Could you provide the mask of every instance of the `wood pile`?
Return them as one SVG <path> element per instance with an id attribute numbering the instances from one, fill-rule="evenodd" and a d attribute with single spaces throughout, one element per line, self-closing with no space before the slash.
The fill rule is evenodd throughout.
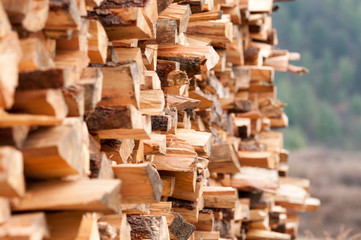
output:
<path id="1" fill-rule="evenodd" d="M 67 0 L 1 0 L 0 6 L 0 239 L 104 239 L 180 239 L 296 239 L 300 219 L 294 212 L 316 211 L 320 203 L 308 193 L 309 180 L 287 176 L 288 151 L 283 148 L 283 134 L 275 129 L 287 127 L 289 121 L 283 111 L 285 104 L 278 100 L 274 77 L 275 71 L 306 72 L 304 68 L 291 65 L 289 61 L 299 59 L 299 54 L 277 49 L 277 32 L 272 26 L 271 14 L 274 4 L 272 0 Z"/>

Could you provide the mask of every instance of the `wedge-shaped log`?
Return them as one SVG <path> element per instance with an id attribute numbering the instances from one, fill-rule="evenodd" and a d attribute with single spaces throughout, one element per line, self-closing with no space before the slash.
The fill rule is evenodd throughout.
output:
<path id="1" fill-rule="evenodd" d="M 25 191 L 25 183 L 23 171 L 23 157 L 21 152 L 12 147 L 0 147 L 0 196 L 5 197 L 16 197 L 16 196 L 20 197 L 24 195 Z"/>
<path id="2" fill-rule="evenodd" d="M 204 206 L 208 208 L 234 208 L 236 203 L 237 200 L 238 202 L 238 195 L 236 189 L 235 189 L 231 187 L 215 187 L 211 186 L 213 187 L 204 187 L 203 190 Z"/>
<path id="3" fill-rule="evenodd" d="M 92 114 L 88 116 L 87 120 L 87 124 L 90 132 L 98 134 L 100 139 L 119 139 L 123 138 L 144 139 L 148 139 L 151 131 L 151 124 L 149 118 L 143 118 L 140 113 L 131 105 L 127 107 L 106 107 L 98 106 Z"/>
<path id="4" fill-rule="evenodd" d="M 41 115 L 53 116 L 57 118 L 62 119 L 66 117 L 68 113 L 68 107 L 62 94 L 61 90 L 57 89 L 43 89 L 39 90 L 17 91 L 15 94 L 15 102 L 13 108 L 16 112 L 20 112 L 32 114 Z"/>
<path id="5" fill-rule="evenodd" d="M 231 144 L 215 144 L 217 145 L 212 145 L 208 168 L 211 172 L 222 173 L 237 173 L 241 171 L 241 170 L 237 156 L 236 152 Z"/>
<path id="6" fill-rule="evenodd" d="M 181 172 L 190 172 L 195 170 L 196 158 L 196 153 L 185 149 L 179 148 L 178 149 L 174 148 L 170 149 L 171 148 L 167 148 L 167 152 L 166 155 L 156 155 L 153 162 L 156 166 L 158 170 L 174 171 Z"/>
<path id="7" fill-rule="evenodd" d="M 65 51 L 57 51 L 55 59 L 55 65 L 57 68 L 64 69 L 68 69 L 69 75 L 70 80 L 73 84 L 78 82 L 84 69 L 88 66 L 89 62 L 89 59 L 87 55 L 87 52 L 79 51 L 63 50 Z"/>
<path id="8" fill-rule="evenodd" d="M 62 180 L 40 182 L 29 184 L 27 191 L 24 197 L 13 202 L 13 211 L 19 211 L 51 210 L 75 210 L 90 211 L 111 212 L 120 210 L 120 180 L 114 179 L 97 179 L 73 181 L 60 181 Z"/>
<path id="9" fill-rule="evenodd" d="M 0 39 L 0 66 L 2 66 L 0 72 L 0 108 L 10 108 L 14 101 L 14 97 L 15 89 L 18 84 L 18 64 L 21 58 L 22 52 L 21 54 L 21 49 L 17 34 L 14 32 L 10 32 Z"/>
<path id="10" fill-rule="evenodd" d="M 189 78 L 197 74 L 201 74 L 201 69 L 208 70 L 212 69 L 217 64 L 219 60 L 219 56 L 213 48 L 209 46 L 164 46 L 160 45 L 158 48 L 158 59 L 162 59 L 167 60 L 176 61 L 180 62 L 180 69 L 187 72 Z"/>
<path id="11" fill-rule="evenodd" d="M 141 90 L 140 93 L 140 101 L 139 99 L 140 105 L 140 112 L 143 114 L 152 115 L 156 115 L 160 114 L 163 110 L 165 106 L 165 101 L 164 94 L 162 90 L 155 90 L 151 89 L 153 90 Z"/>
<path id="12" fill-rule="evenodd" d="M 129 215 L 131 216 L 127 216 L 127 220 L 130 225 L 131 229 L 131 239 L 160 239 L 169 240 L 169 234 L 166 219 L 164 216 L 158 216 L 136 215 Z"/>
<path id="13" fill-rule="evenodd" d="M 55 178 L 75 174 L 83 174 L 83 170 L 84 162 L 89 160 L 82 158 L 80 149 L 82 148 L 81 135 L 81 130 L 75 125 L 63 125 L 56 127 L 40 129 L 30 134 L 27 139 L 22 150 L 24 158 L 24 164 L 25 176 L 32 178 Z"/>
<path id="14" fill-rule="evenodd" d="M 106 61 L 107 56 L 108 40 L 106 33 L 103 27 L 99 21 L 94 20 L 90 20 L 89 25 L 89 34 L 92 35 L 88 39 L 88 55 L 90 59 L 90 62 L 95 63 L 103 63 L 103 65 Z"/>
<path id="15" fill-rule="evenodd" d="M 160 171 L 161 176 L 172 176 L 176 178 L 175 186 L 175 190 L 173 191 L 181 191 L 190 192 L 194 192 L 196 188 L 197 175 L 197 171 L 195 169 L 194 171 L 189 172 L 185 172 L 165 171 Z"/>
<path id="16" fill-rule="evenodd" d="M 162 193 L 163 185 L 159 175 L 157 171 L 151 164 L 147 163 L 140 164 L 122 164 L 113 166 L 113 170 L 117 178 L 122 179 L 122 188 L 121 193 L 122 199 L 122 203 L 150 203 L 159 201 Z"/>
<path id="17" fill-rule="evenodd" d="M 191 14 L 191 11 L 189 5 L 181 5 L 174 3 L 170 5 L 159 15 L 159 19 L 173 19 L 177 21 L 178 29 L 177 27 L 178 33 L 182 33 L 187 31 L 188 22 Z"/>
<path id="18" fill-rule="evenodd" d="M 103 74 L 102 99 L 99 103 L 99 105 L 106 106 L 123 106 L 131 104 L 137 108 L 139 107 L 140 81 L 140 70 L 134 62 L 130 64 L 122 65 L 114 67 L 102 67 L 101 70 Z"/>
<path id="19" fill-rule="evenodd" d="M 101 140 L 101 151 L 104 151 L 109 159 L 118 163 L 118 164 L 127 163 L 128 163 L 128 160 L 132 153 L 135 146 L 135 143 L 134 139 L 105 139 Z"/>
<path id="20" fill-rule="evenodd" d="M 51 34 L 52 32 L 61 31 L 66 31 L 70 29 L 74 30 L 78 28 L 81 22 L 81 13 L 78 7 L 77 0 L 59 0 L 61 1 L 54 0 L 50 0 L 49 12 L 47 20 L 45 27 L 47 34 Z"/>
<path id="21" fill-rule="evenodd" d="M 271 152 L 254 152 L 238 151 L 237 155 L 241 166 L 245 166 L 260 167 L 274 169 L 278 165 L 279 157 L 275 154 Z"/>
<path id="22" fill-rule="evenodd" d="M 45 216 L 45 214 L 41 212 L 37 213 L 30 213 L 13 215 L 7 222 L 0 226 L 0 239 L 26 239 L 41 240 L 50 236 Z"/>
<path id="23" fill-rule="evenodd" d="M 78 29 L 72 31 L 72 33 L 70 37 L 56 39 L 56 49 L 59 50 L 82 51 L 80 52 L 87 53 L 88 51 L 88 37 L 90 37 L 89 32 L 89 20 L 85 19 L 81 19 L 80 25 L 79 25 Z M 84 1 L 78 1 L 80 3 Z"/>
<path id="24" fill-rule="evenodd" d="M 211 152 L 211 138 L 212 134 L 210 133 L 204 132 L 200 132 L 190 129 L 178 129 L 176 135 L 177 137 L 186 141 L 192 145 L 197 153 L 201 156 L 209 156 Z"/>
<path id="25" fill-rule="evenodd" d="M 5 35 L 10 33 L 11 31 L 11 26 L 8 17 L 7 13 L 6 13 L 4 8 L 3 3 L 0 3 L 0 24 L 1 22 L 0 29 L 0 36 L 1 38 L 5 36 Z"/>
<path id="26" fill-rule="evenodd" d="M 32 32 L 37 32 L 43 29 L 48 18 L 49 4 L 49 0 L 24 0 L 20 1 L 4 0 L 2 2 L 12 24 L 16 25 L 20 24 L 26 30 Z"/>
<path id="27" fill-rule="evenodd" d="M 187 32 L 187 36 L 203 38 L 207 38 L 212 40 L 212 42 L 219 43 L 225 43 L 232 42 L 233 36 L 233 24 L 224 20 L 213 20 L 209 21 L 202 21 L 190 22 L 188 25 Z"/>
<path id="28" fill-rule="evenodd" d="M 108 37 L 110 41 L 138 38 L 136 39 L 151 39 L 153 34 L 151 27 L 148 23 L 140 8 L 134 7 L 132 8 L 106 9 L 96 9 L 88 13 L 88 16 L 93 19 L 96 19 L 100 21 L 104 27 Z"/>

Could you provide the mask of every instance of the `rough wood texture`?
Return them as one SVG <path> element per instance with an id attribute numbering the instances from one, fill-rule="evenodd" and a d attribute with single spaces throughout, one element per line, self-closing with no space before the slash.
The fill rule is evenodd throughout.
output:
<path id="1" fill-rule="evenodd" d="M 160 201 L 163 186 L 162 182 L 158 173 L 154 167 L 148 163 L 144 163 L 135 165 L 131 164 L 124 164 L 113 166 L 113 170 L 117 178 L 122 180 L 122 188 L 121 193 L 122 199 L 122 203 L 150 203 Z M 138 186 L 135 189 L 134 186 Z"/>
<path id="2" fill-rule="evenodd" d="M 88 55 L 90 59 L 90 62 L 95 63 L 103 63 L 103 65 L 106 61 L 108 44 L 108 39 L 105 31 L 103 27 L 99 21 L 91 20 L 89 22 L 89 34 L 91 35 L 89 39 L 88 40 Z"/>
<path id="3" fill-rule="evenodd" d="M 94 211 L 107 212 L 118 211 L 120 208 L 120 181 L 116 179 L 112 180 L 100 179 L 84 180 L 74 181 L 51 181 L 29 184 L 27 191 L 24 197 L 13 202 L 13 210 L 16 211 L 52 210 L 73 210 Z M 70 199 L 69 196 L 73 196 Z"/>
<path id="4" fill-rule="evenodd" d="M 15 127 L 0 128 L 0 145 L 2 146 L 7 145 L 14 146 L 19 149 L 21 149 L 22 148 L 29 131 L 29 127 L 27 126 L 13 126 Z"/>
<path id="5" fill-rule="evenodd" d="M 230 144 L 218 144 L 216 145 L 212 145 L 211 150 L 208 167 L 211 172 L 224 173 L 236 173 L 241 171 L 240 165 L 238 160 L 237 155 L 232 145 Z"/>

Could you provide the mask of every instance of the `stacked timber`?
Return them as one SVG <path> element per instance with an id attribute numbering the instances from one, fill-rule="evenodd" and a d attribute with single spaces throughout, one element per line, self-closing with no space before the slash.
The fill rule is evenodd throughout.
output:
<path id="1" fill-rule="evenodd" d="M 290 60 L 299 60 L 299 54 L 277 49 L 277 32 L 272 26 L 271 14 L 274 5 L 272 0 L 194 0 L 190 1 L 152 0 L 129 1 L 117 0 L 1 0 L 0 8 L 0 239 L 108 239 L 180 239 L 296 239 L 300 219 L 294 212 L 315 211 L 321 203 L 308 193 L 309 180 L 288 177 L 288 151 L 283 148 L 283 134 L 275 129 L 287 127 L 289 121 L 283 111 L 285 104 L 278 100 L 274 77 L 275 71 L 306 72 L 304 68 L 289 64 Z"/>

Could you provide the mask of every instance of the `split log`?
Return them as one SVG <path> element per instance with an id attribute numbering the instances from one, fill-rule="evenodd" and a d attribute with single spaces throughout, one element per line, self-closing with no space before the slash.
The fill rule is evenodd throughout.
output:
<path id="1" fill-rule="evenodd" d="M 129 162 L 128 160 L 132 153 L 135 146 L 135 143 L 133 139 L 103 139 L 105 140 L 101 140 L 101 151 L 104 151 L 109 159 L 116 162 L 116 163 L 120 164 Z"/>
<path id="2" fill-rule="evenodd" d="M 213 240 L 220 239 L 220 232 L 218 231 L 195 231 L 195 239 Z"/>
<path id="3" fill-rule="evenodd" d="M 89 131 L 95 133 L 99 135 L 100 139 L 119 139 L 123 138 L 144 139 L 148 139 L 151 131 L 151 127 L 150 120 L 142 117 L 140 113 L 131 105 L 127 107 L 117 107 L 115 108 L 98 106 L 93 113 L 90 114 L 87 118 L 87 124 Z"/>
<path id="4" fill-rule="evenodd" d="M 172 236 L 172 240 L 174 236 L 174 238 L 180 240 L 185 240 L 189 239 L 192 234 L 195 230 L 195 226 L 185 221 L 183 217 L 179 214 L 178 213 L 174 213 L 174 219 L 170 225 L 169 226 L 169 232 Z"/>
<path id="5" fill-rule="evenodd" d="M 208 70 L 212 69 L 217 63 L 219 59 L 219 57 L 213 47 L 207 46 L 164 46 L 160 45 L 158 48 L 158 59 L 168 60 L 180 62 L 180 69 L 187 72 L 188 77 L 191 77 L 197 74 L 201 74 L 201 69 Z"/>
<path id="6" fill-rule="evenodd" d="M 38 1 L 34 0 L 22 0 L 21 2 L 17 2 L 9 0 L 4 0 L 3 3 L 4 8 L 6 11 L 12 24 L 16 25 L 19 24 L 26 30 L 32 32 L 37 32 L 43 29 L 48 18 L 49 4 L 49 0 L 42 0 Z"/>
<path id="7" fill-rule="evenodd" d="M 233 24 L 224 20 L 212 20 L 208 21 L 203 21 L 189 22 L 187 30 L 186 34 L 192 37 L 203 38 L 211 39 L 212 43 L 225 43 L 232 42 L 233 36 Z"/>
<path id="8" fill-rule="evenodd" d="M 144 72 L 145 78 L 145 82 L 142 86 L 141 84 L 141 90 L 152 89 L 161 89 L 161 83 L 157 73 L 154 71 L 146 71 Z"/>
<path id="9" fill-rule="evenodd" d="M 252 229 L 247 232 L 247 239 L 254 240 L 290 240 L 291 238 L 291 236 L 289 234 L 274 232 L 266 230 L 262 230 Z"/>
<path id="10" fill-rule="evenodd" d="M 153 166 L 148 163 L 144 163 L 140 164 L 122 164 L 113 166 L 113 170 L 117 178 L 122 179 L 122 187 L 121 194 L 123 203 L 150 203 L 160 201 L 163 186 L 159 175 L 157 171 Z M 134 186 L 138 186 L 135 189 Z"/>
<path id="11" fill-rule="evenodd" d="M 240 151 L 236 154 L 238 155 L 239 163 L 243 166 L 247 166 L 260 167 L 273 169 L 277 166 L 279 161 L 278 156 L 277 156 L 271 152 L 252 152 Z"/>
<path id="12" fill-rule="evenodd" d="M 17 199 L 13 202 L 13 211 L 19 211 L 51 210 L 74 210 L 93 211 L 108 212 L 119 211 L 120 207 L 120 181 L 116 179 L 94 179 L 90 180 L 68 181 L 48 181 L 29 184 L 27 191 L 23 198 Z"/>
<path id="13" fill-rule="evenodd" d="M 171 176 L 161 176 L 162 184 L 163 182 L 163 187 L 162 196 L 167 197 L 169 197 L 173 195 L 175 187 L 175 177 Z"/>
<path id="14" fill-rule="evenodd" d="M 19 63 L 19 71 L 22 72 L 32 71 L 39 70 L 45 70 L 49 69 L 54 68 L 54 63 L 42 42 L 37 38 L 25 38 L 27 39 L 22 39 L 20 40 L 20 44 L 22 51 L 23 54 L 20 62 Z"/>
<path id="15" fill-rule="evenodd" d="M 189 6 L 190 5 L 181 5 L 174 3 L 170 5 L 159 15 L 159 19 L 173 19 L 177 21 L 178 29 L 178 33 L 182 33 L 187 31 L 188 22 L 191 14 L 191 10 Z"/>
<path id="16" fill-rule="evenodd" d="M 53 116 L 60 119 L 64 119 L 68 114 L 68 107 L 62 94 L 61 90 L 57 89 L 42 89 L 40 90 L 17 91 L 15 94 L 15 102 L 12 109 L 16 112 L 20 112 L 32 114 L 41 115 Z"/>
<path id="17" fill-rule="evenodd" d="M 0 226 L 0 238 L 5 239 L 30 239 L 39 240 L 50 237 L 49 231 L 44 213 L 40 212 L 41 213 L 32 213 L 13 215 L 7 222 Z"/>
<path id="18" fill-rule="evenodd" d="M 106 61 L 107 56 L 108 40 L 106 33 L 103 27 L 99 21 L 91 20 L 89 22 L 89 34 L 91 35 L 89 39 L 88 40 L 88 55 L 90 59 L 90 62 L 95 63 L 103 63 L 103 65 Z"/>
<path id="19" fill-rule="evenodd" d="M 193 151 L 193 152 L 185 149 L 179 148 L 167 148 L 166 151 L 167 151 L 166 155 L 156 155 L 153 162 L 156 166 L 158 170 L 172 171 L 183 172 L 190 172 L 195 170 L 196 158 L 197 154 Z M 180 162 L 179 159 L 183 159 Z"/>
<path id="20" fill-rule="evenodd" d="M 164 94 L 162 90 L 141 90 L 140 93 L 140 97 L 139 101 L 140 111 L 142 114 L 151 115 L 155 115 L 160 114 L 163 110 L 165 106 L 165 103 Z"/>
<path id="21" fill-rule="evenodd" d="M 8 17 L 7 12 L 6 14 L 2 1 L 0 4 L 0 21 L 1 25 L 0 30 L 0 39 L 11 32 L 11 26 Z M 9 0 L 8 2 L 10 2 Z"/>
<path id="22" fill-rule="evenodd" d="M 160 239 L 169 240 L 169 236 L 168 229 L 165 217 L 163 216 L 155 216 L 133 215 L 129 215 L 131 216 L 127 216 L 127 219 L 129 224 L 131 228 L 131 239 L 137 239 L 135 240 L 146 239 Z"/>
<path id="23" fill-rule="evenodd" d="M 68 112 L 67 117 L 79 117 L 84 115 L 85 103 L 85 95 L 84 88 L 80 85 L 72 85 L 72 86 L 62 89 L 63 96 L 65 101 L 68 108 Z"/>
<path id="24" fill-rule="evenodd" d="M 212 134 L 211 133 L 203 132 L 199 132 L 194 130 L 188 129 L 178 129 L 176 136 L 181 139 L 185 140 L 189 143 L 194 147 L 196 152 L 201 156 L 209 156 L 211 152 L 211 138 Z"/>
<path id="25" fill-rule="evenodd" d="M 91 170 L 90 178 L 107 179 L 114 179 L 114 174 L 111 166 L 112 164 L 105 154 L 105 153 L 100 152 L 102 153 L 96 154 L 92 154 L 90 157 L 90 172 Z"/>
<path id="26" fill-rule="evenodd" d="M 127 63 L 134 62 L 138 65 L 137 66 L 139 73 L 137 77 L 141 80 L 137 80 L 141 83 L 139 84 L 144 84 L 144 75 L 143 73 L 145 70 L 142 55 L 141 49 L 139 48 L 116 48 L 114 49 L 117 55 L 119 64 L 120 63 Z"/>
<path id="27" fill-rule="evenodd" d="M 245 189 L 254 188 L 264 190 L 268 190 L 275 191 L 279 186 L 279 178 L 277 170 L 273 170 L 260 168 L 248 167 L 241 167 L 241 173 L 236 174 L 232 176 L 231 181 L 231 186 L 237 189 Z"/>
<path id="28" fill-rule="evenodd" d="M 168 94 L 167 97 L 167 103 L 168 103 L 170 107 L 175 107 L 179 113 L 180 112 L 186 110 L 194 109 L 199 105 L 200 101 L 201 100 L 198 100 L 186 97 L 174 95 L 172 94 Z"/>
<path id="29" fill-rule="evenodd" d="M 204 206 L 208 208 L 234 208 L 237 200 L 238 200 L 238 196 L 237 192 L 234 188 L 228 187 L 204 187 L 203 190 Z"/>
<path id="30" fill-rule="evenodd" d="M 231 144 L 215 144 L 217 145 L 212 145 L 211 150 L 208 167 L 211 172 L 224 173 L 237 173 L 241 171 L 241 170 L 237 156 L 236 152 Z"/>
<path id="31" fill-rule="evenodd" d="M 140 77 L 141 73 L 139 68 L 137 66 L 135 62 L 130 64 L 122 65 L 114 67 L 102 67 L 101 70 L 103 74 L 102 99 L 98 104 L 104 106 L 123 106 L 129 104 L 131 104 L 137 108 L 138 108 L 139 104 L 140 84 Z"/>
<path id="32" fill-rule="evenodd" d="M 21 152 L 12 147 L 0 147 L 0 197 L 20 197 L 24 195 L 25 191 L 25 183 L 23 171 L 23 157 Z"/>
<path id="33" fill-rule="evenodd" d="M 213 211 L 209 209 L 204 209 L 200 211 L 197 224 L 195 225 L 198 232 L 199 231 L 212 231 L 214 226 L 214 218 Z"/>
<path id="34" fill-rule="evenodd" d="M 82 134 L 75 124 L 73 125 L 63 125 L 56 127 L 40 129 L 30 134 L 25 143 L 22 151 L 24 158 L 24 172 L 27 177 L 36 178 L 52 178 L 61 177 L 74 174 L 84 174 L 83 170 L 84 162 L 87 161 L 79 150 L 82 148 L 81 136 Z"/>

